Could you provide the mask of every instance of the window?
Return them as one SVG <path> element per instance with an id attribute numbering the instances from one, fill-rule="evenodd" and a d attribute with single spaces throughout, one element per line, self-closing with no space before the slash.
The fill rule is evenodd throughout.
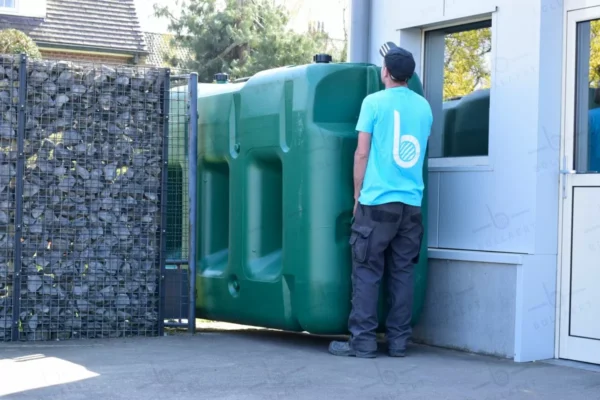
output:
<path id="1" fill-rule="evenodd" d="M 424 87 L 425 96 L 431 104 L 434 120 L 429 145 L 429 158 L 466 157 L 479 157 L 488 155 L 489 130 L 489 110 L 491 71 L 491 20 L 429 31 L 425 32 Z"/>
<path id="2" fill-rule="evenodd" d="M 594 20 L 577 23 L 576 78 L 575 124 L 574 153 L 575 168 L 578 173 L 600 173 L 600 58 L 600 20 Z"/>
<path id="3" fill-rule="evenodd" d="M 17 0 L 0 0 L 0 8 L 15 8 L 15 1 Z"/>

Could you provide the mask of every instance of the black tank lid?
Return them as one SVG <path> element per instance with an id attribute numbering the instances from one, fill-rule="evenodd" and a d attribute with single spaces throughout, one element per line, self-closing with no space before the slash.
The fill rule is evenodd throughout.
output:
<path id="1" fill-rule="evenodd" d="M 214 76 L 215 81 L 220 82 L 224 82 L 228 81 L 229 75 L 225 73 L 216 73 Z"/>
<path id="2" fill-rule="evenodd" d="M 314 54 L 313 61 L 316 63 L 330 63 L 332 60 L 332 56 L 328 54 L 316 54 L 315 56 Z"/>

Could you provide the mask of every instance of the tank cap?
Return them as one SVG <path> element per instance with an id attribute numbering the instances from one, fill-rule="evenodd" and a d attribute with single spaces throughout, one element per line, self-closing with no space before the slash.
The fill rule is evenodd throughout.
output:
<path id="1" fill-rule="evenodd" d="M 215 81 L 218 82 L 227 82 L 229 77 L 228 74 L 224 73 L 216 73 L 214 76 Z"/>
<path id="2" fill-rule="evenodd" d="M 316 54 L 315 56 L 314 54 L 313 61 L 316 63 L 330 63 L 332 60 L 332 56 L 328 54 Z"/>

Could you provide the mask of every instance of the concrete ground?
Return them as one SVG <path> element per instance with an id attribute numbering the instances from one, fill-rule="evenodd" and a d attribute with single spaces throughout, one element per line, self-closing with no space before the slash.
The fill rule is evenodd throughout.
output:
<path id="1" fill-rule="evenodd" d="M 420 399 L 424 400 L 569 399 L 600 400 L 600 368 L 590 366 L 588 370 L 543 362 L 521 364 L 506 360 L 417 345 L 412 346 L 408 357 L 403 359 L 388 358 L 383 351 L 377 359 L 337 358 L 326 353 L 329 338 L 256 329 L 233 329 L 216 331 L 210 327 L 199 330 L 197 335 L 178 334 L 166 337 L 34 344 L 0 344 L 0 398 L 15 400 L 54 399 L 67 400 L 124 399 L 165 400 L 188 399 L 274 400 L 293 399 L 371 399 L 375 400 Z"/>

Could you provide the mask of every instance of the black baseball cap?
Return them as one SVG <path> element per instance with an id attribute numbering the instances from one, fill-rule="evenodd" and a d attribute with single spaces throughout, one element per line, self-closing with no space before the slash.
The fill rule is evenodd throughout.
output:
<path id="1" fill-rule="evenodd" d="M 385 65 L 394 81 L 406 81 L 411 78 L 415 70 L 416 65 L 412 53 L 398 46 L 392 42 L 385 42 L 380 48 L 379 53 L 384 59 Z"/>

